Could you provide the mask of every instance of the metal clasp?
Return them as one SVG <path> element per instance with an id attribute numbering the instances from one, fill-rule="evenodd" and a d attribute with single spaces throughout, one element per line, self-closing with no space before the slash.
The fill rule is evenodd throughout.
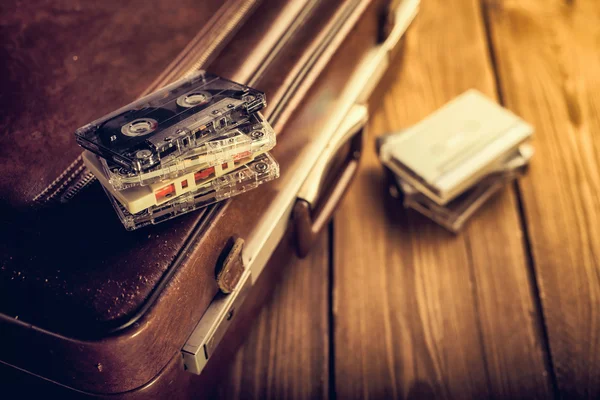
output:
<path id="1" fill-rule="evenodd" d="M 240 279 L 234 290 L 229 294 L 218 293 L 215 298 L 185 344 L 182 350 L 184 365 L 187 370 L 195 374 L 200 374 L 217 347 L 231 323 L 237 314 L 236 312 L 252 286 L 251 271 L 246 269 Z"/>

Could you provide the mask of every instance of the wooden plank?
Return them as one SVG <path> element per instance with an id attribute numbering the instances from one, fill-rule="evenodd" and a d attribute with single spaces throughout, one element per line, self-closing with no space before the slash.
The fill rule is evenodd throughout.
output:
<path id="1" fill-rule="evenodd" d="M 485 207 L 459 236 L 453 236 L 422 217 L 404 211 L 399 203 L 387 195 L 382 170 L 372 145 L 366 147 L 360 174 L 335 217 L 334 232 L 334 344 L 336 391 L 340 398 L 424 397 L 463 398 L 505 397 L 546 398 L 551 394 L 544 360 L 543 341 L 538 327 L 515 195 L 510 187 Z M 480 7 L 476 0 L 453 1 L 451 8 L 444 0 L 423 1 L 421 11 L 406 40 L 402 65 L 393 63 L 394 77 L 381 106 L 373 116 L 370 126 L 371 141 L 377 135 L 413 124 L 465 90 L 474 87 L 495 98 L 495 85 Z"/>
<path id="2" fill-rule="evenodd" d="M 536 126 L 535 148 L 536 152 L 529 174 L 520 184 L 526 219 L 558 388 L 564 398 L 600 398 L 600 258 L 600 51 L 598 39 L 600 35 L 600 3 L 596 1 L 551 1 L 516 0 L 491 2 L 487 9 L 499 72 L 499 79 L 505 104 Z"/>
<path id="3" fill-rule="evenodd" d="M 249 331 L 239 333 L 248 337 L 234 357 L 229 371 L 219 385 L 219 397 L 225 399 L 229 398 L 258 399 L 328 399 L 329 389 L 328 383 L 329 375 L 329 293 L 329 243 L 328 232 L 324 231 L 320 236 L 310 254 L 303 260 L 296 259 L 289 264 L 281 281 L 277 286 L 271 299 L 263 308 Z"/>

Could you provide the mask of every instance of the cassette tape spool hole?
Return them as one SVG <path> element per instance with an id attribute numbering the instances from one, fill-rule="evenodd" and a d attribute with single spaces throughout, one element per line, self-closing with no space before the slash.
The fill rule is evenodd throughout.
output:
<path id="1" fill-rule="evenodd" d="M 205 91 L 199 91 L 197 92 L 188 93 L 179 97 L 176 102 L 180 107 L 187 108 L 195 107 L 197 106 L 206 104 L 210 102 L 212 98 L 211 94 Z"/>
<path id="2" fill-rule="evenodd" d="M 146 159 L 152 156 L 152 152 L 149 150 L 145 149 L 143 150 L 138 151 L 135 153 L 135 157 L 138 159 Z"/>
<path id="3" fill-rule="evenodd" d="M 125 168 L 121 167 L 116 171 L 119 175 L 128 177 L 132 176 L 136 176 L 131 171 Z M 137 155 L 136 153 L 136 158 L 138 158 Z"/>
<path id="4" fill-rule="evenodd" d="M 157 121 L 151 118 L 140 118 L 122 126 L 121 131 L 125 136 L 134 137 L 146 135 L 154 131 L 158 125 Z"/>
<path id="5" fill-rule="evenodd" d="M 260 173 L 264 173 L 268 171 L 269 170 L 269 166 L 264 162 L 259 162 L 255 164 L 254 169 L 255 167 L 256 172 Z"/>
<path id="6" fill-rule="evenodd" d="M 251 138 L 254 139 L 261 139 L 265 134 L 263 131 L 259 130 L 255 130 L 250 133 Z"/>

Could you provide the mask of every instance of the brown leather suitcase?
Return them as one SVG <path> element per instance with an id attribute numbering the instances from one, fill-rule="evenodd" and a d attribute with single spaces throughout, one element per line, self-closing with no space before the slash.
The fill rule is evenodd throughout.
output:
<path id="1" fill-rule="evenodd" d="M 91 5 L 77 3 L 45 6 L 4 5 L 2 45 L 5 54 L 1 122 L 4 133 L 0 149 L 3 212 L 0 287 L 0 375 L 5 393 L 15 390 L 23 396 L 41 391 L 65 398 L 92 396 L 118 398 L 206 397 L 223 361 L 243 338 L 243 331 L 291 257 L 306 255 L 317 232 L 326 224 L 357 168 L 362 142 L 361 132 L 369 113 L 365 103 L 388 64 L 390 55 L 415 14 L 419 0 L 389 1 L 384 0 L 326 1 L 313 0 L 215 1 L 195 2 L 182 0 L 123 4 L 112 1 Z M 231 79 L 265 90 L 269 104 L 264 113 L 278 133 L 278 144 L 273 153 L 280 164 L 281 178 L 246 194 L 161 224 L 133 232 L 124 231 L 100 188 L 83 165 L 72 134 L 74 128 L 200 67 Z"/>

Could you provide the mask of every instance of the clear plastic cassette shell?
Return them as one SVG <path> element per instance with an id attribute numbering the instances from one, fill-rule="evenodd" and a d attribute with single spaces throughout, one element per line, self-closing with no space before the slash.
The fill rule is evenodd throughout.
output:
<path id="1" fill-rule="evenodd" d="M 194 171 L 176 178 L 161 182 L 149 185 L 132 187 L 124 190 L 115 190 L 108 181 L 106 175 L 103 171 L 102 165 L 100 157 L 88 151 L 84 151 L 83 155 L 83 160 L 86 166 L 97 178 L 107 191 L 111 193 L 130 213 L 135 214 L 153 206 L 157 206 L 167 202 L 188 192 L 194 191 L 203 187 L 214 179 L 232 172 L 254 160 L 255 155 L 243 158 Z"/>
<path id="2" fill-rule="evenodd" d="M 228 131 L 208 139 L 196 148 L 189 151 L 180 157 L 143 172 L 132 172 L 106 159 L 102 159 L 103 169 L 110 184 L 116 190 L 122 190 L 138 186 L 149 185 L 171 180 L 201 169 L 234 162 L 269 151 L 276 145 L 276 135 L 269 123 L 264 119 L 259 112 L 251 116 L 249 120 Z"/>
<path id="3" fill-rule="evenodd" d="M 398 176 L 394 175 L 397 187 L 402 196 L 404 207 L 413 209 L 427 217 L 453 233 L 458 233 L 470 217 L 488 200 L 508 184 L 525 173 L 530 159 L 533 154 L 533 149 L 528 143 L 520 147 L 518 151 L 503 164 L 487 175 L 476 184 L 445 205 L 440 205 Z"/>
<path id="4" fill-rule="evenodd" d="M 250 163 L 233 172 L 218 178 L 196 191 L 187 193 L 159 206 L 155 206 L 136 214 L 129 213 L 109 191 L 103 187 L 121 221 L 127 230 L 134 230 L 148 225 L 157 224 L 209 205 L 238 195 L 253 189 L 262 184 L 275 179 L 279 177 L 279 165 L 268 152 L 257 157 Z"/>
<path id="5" fill-rule="evenodd" d="M 138 172 L 143 171 L 178 157 L 200 145 L 212 136 L 226 131 L 248 119 L 250 115 L 259 111 L 266 105 L 264 93 L 204 71 L 198 71 L 178 81 L 113 112 L 78 129 L 75 133 L 77 142 L 83 147 L 129 170 Z"/>

